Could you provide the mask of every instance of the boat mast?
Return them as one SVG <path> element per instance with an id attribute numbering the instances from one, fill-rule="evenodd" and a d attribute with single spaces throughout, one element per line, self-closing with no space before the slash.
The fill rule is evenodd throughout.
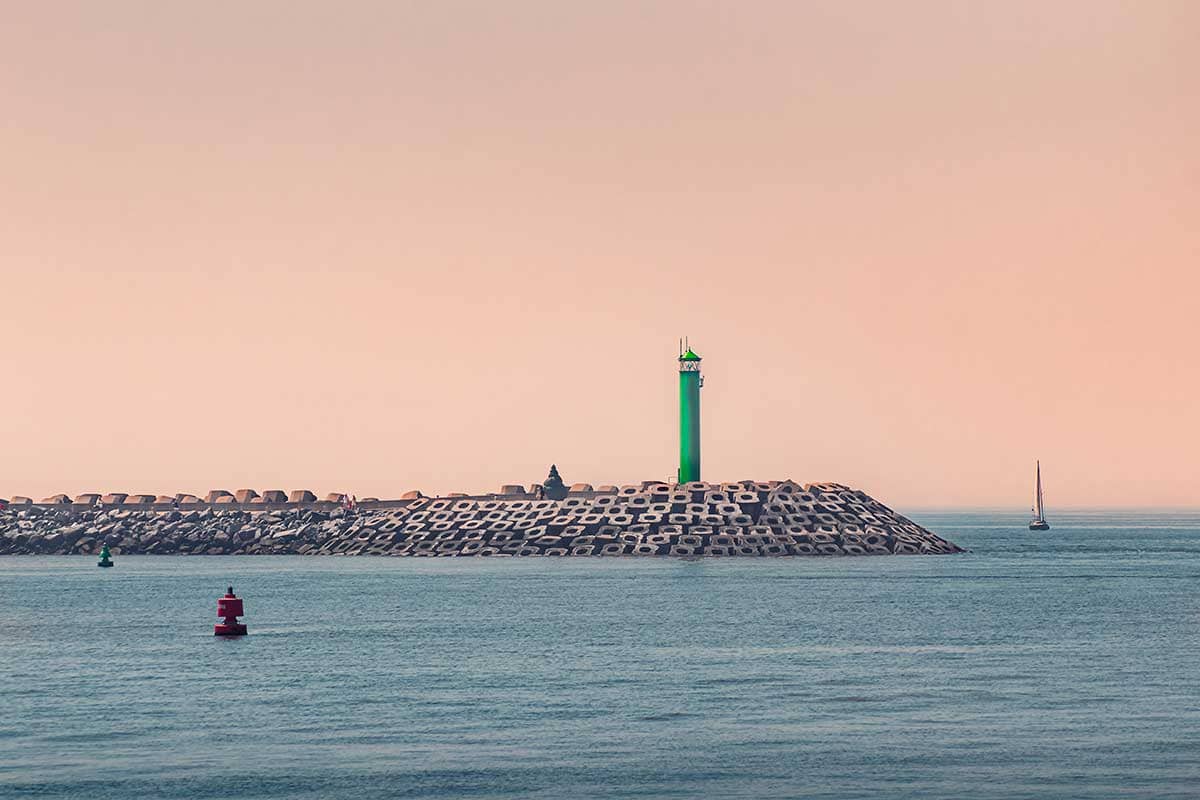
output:
<path id="1" fill-rule="evenodd" d="M 1042 484 L 1040 474 L 1040 460 L 1037 460 L 1037 466 L 1036 489 L 1036 516 L 1039 521 L 1044 521 L 1043 498 Z"/>

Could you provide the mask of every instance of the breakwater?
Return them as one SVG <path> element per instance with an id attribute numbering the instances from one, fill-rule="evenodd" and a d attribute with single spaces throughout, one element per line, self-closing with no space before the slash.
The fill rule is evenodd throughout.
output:
<path id="1" fill-rule="evenodd" d="M 496 495 L 425 497 L 414 491 L 395 501 L 365 501 L 348 510 L 335 497 L 319 502 L 309 491 L 267 500 L 256 494 L 241 499 L 227 492 L 187 499 L 121 495 L 120 502 L 103 502 L 116 496 L 93 496 L 81 504 L 61 494 L 44 503 L 16 502 L 0 515 L 0 554 L 91 554 L 107 543 L 113 554 L 294 554 L 430 556 L 819 556 L 957 553 L 959 547 L 902 516 L 860 491 L 835 483 L 801 485 L 790 481 L 766 482 L 663 484 L 654 482 L 595 490 L 578 484 L 563 499 L 551 500 L 513 485 Z"/>

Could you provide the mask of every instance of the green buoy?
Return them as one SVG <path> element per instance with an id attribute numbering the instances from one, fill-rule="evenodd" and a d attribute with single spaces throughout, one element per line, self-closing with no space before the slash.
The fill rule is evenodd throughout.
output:
<path id="1" fill-rule="evenodd" d="M 114 565 L 111 559 L 108 545 L 104 544 L 100 553 L 100 559 L 98 563 L 98 567 L 111 567 Z"/>

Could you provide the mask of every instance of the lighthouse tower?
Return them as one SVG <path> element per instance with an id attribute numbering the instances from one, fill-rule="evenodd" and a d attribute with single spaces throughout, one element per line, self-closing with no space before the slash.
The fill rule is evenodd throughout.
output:
<path id="1" fill-rule="evenodd" d="M 701 480 L 700 453 L 700 391 L 703 381 L 700 369 L 701 358 L 688 347 L 685 341 L 681 343 L 679 359 L 680 415 L 680 463 L 678 473 L 678 483 L 684 483 Z"/>

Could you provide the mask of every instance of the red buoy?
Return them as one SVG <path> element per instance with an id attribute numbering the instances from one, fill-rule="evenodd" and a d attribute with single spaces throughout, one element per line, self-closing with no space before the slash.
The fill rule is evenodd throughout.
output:
<path id="1" fill-rule="evenodd" d="M 247 634 L 247 625 L 239 623 L 237 617 L 245 615 L 242 599 L 235 596 L 230 585 L 226 595 L 218 599 L 217 616 L 224 618 L 223 623 L 219 623 L 214 626 L 214 636 L 241 636 Z"/>

